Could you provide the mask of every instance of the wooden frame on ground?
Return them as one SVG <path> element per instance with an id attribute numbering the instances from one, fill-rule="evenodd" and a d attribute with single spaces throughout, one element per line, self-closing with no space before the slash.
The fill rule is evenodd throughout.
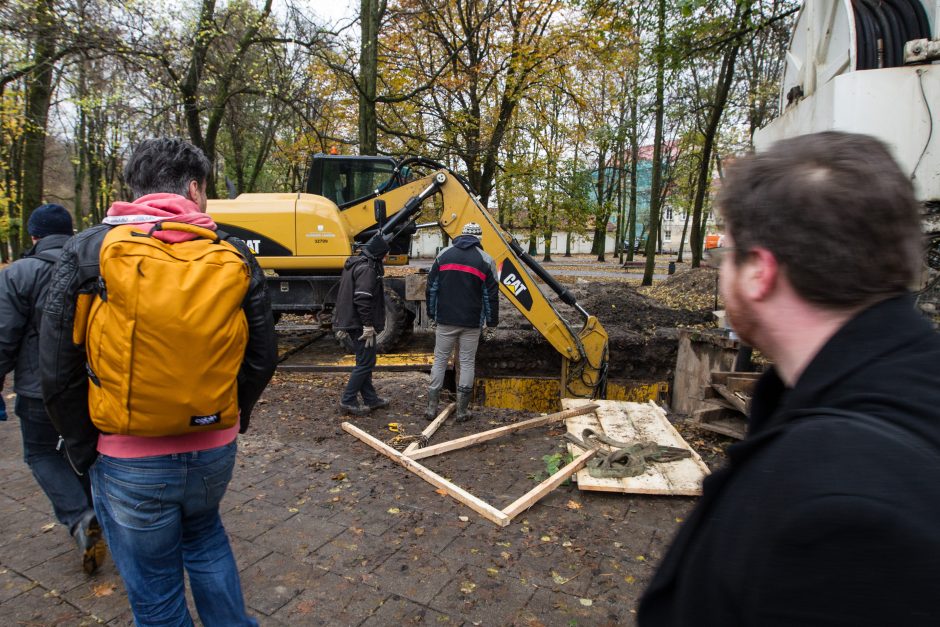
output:
<path id="1" fill-rule="evenodd" d="M 585 452 L 508 506 L 501 510 L 489 504 L 418 463 L 416 459 L 428 457 L 471 446 L 522 430 L 550 424 L 595 411 L 599 406 L 593 402 L 552 414 L 444 442 L 434 446 L 419 449 L 415 443 L 400 452 L 348 422 L 341 423 L 343 429 L 363 442 L 438 488 L 442 489 L 453 498 L 499 526 L 506 526 L 520 513 L 530 507 L 582 468 L 596 454 L 595 450 Z M 455 409 L 452 403 L 424 430 L 423 435 L 430 437 Z"/>

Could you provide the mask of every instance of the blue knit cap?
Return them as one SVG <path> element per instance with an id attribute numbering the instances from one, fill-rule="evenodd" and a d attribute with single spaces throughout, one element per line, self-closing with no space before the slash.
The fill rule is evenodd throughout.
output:
<path id="1" fill-rule="evenodd" d="M 31 214 L 28 220 L 27 227 L 28 234 L 34 237 L 41 238 L 49 235 L 58 234 L 73 235 L 73 224 L 71 215 L 65 208 L 57 204 L 43 204 L 35 209 Z"/>

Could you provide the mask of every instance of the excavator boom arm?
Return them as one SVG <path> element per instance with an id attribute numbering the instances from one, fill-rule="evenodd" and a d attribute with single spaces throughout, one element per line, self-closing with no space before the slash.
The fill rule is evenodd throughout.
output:
<path id="1" fill-rule="evenodd" d="M 359 224 L 370 225 L 375 223 L 372 207 L 373 200 L 385 201 L 389 218 L 380 228 L 377 235 L 389 240 L 410 220 L 416 219 L 422 203 L 436 193 L 441 193 L 443 209 L 439 218 L 439 226 L 452 238 L 458 236 L 463 225 L 471 221 L 482 226 L 482 247 L 494 259 L 498 272 L 499 288 L 503 294 L 563 357 L 563 396 L 596 398 L 604 396 L 608 355 L 608 336 L 599 321 L 578 305 L 574 297 L 523 251 L 517 242 L 500 227 L 460 179 L 447 170 L 440 171 L 396 189 L 377 195 L 358 206 L 345 210 L 353 230 Z M 530 268 L 585 319 L 581 332 L 575 332 L 544 295 L 530 274 Z"/>

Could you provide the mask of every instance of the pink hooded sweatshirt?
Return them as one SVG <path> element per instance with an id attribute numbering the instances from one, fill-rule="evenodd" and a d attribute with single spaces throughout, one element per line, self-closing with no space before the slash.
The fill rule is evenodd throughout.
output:
<path id="1" fill-rule="evenodd" d="M 239 424 L 227 429 L 174 436 L 154 437 L 145 437 L 115 434 L 100 434 L 97 449 L 101 454 L 123 459 L 164 455 L 212 449 L 229 444 L 237 437 Z M 140 224 L 145 229 L 147 224 L 162 221 L 184 222 L 216 231 L 216 225 L 211 217 L 201 211 L 198 205 L 185 197 L 174 194 L 161 193 L 144 196 L 131 203 L 115 201 L 102 223 L 111 225 Z M 154 236 L 168 243 L 174 243 L 196 238 L 192 234 L 176 231 L 157 231 Z"/>

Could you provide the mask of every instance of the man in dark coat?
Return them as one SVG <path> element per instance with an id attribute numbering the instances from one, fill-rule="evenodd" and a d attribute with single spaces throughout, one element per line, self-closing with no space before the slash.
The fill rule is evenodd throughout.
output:
<path id="1" fill-rule="evenodd" d="M 475 370 L 475 358 L 483 325 L 493 329 L 498 324 L 499 308 L 498 275 L 493 258 L 482 249 L 482 226 L 470 221 L 462 229 L 461 235 L 454 239 L 452 245 L 443 249 L 436 258 L 428 274 L 426 290 L 426 305 L 429 318 L 436 323 L 435 352 L 428 394 L 429 404 L 424 416 L 429 421 L 435 418 L 446 369 L 450 356 L 456 348 L 459 373 L 457 385 L 457 403 L 455 420 L 460 423 L 470 418 L 469 406 L 472 394 Z"/>
<path id="2" fill-rule="evenodd" d="M 106 554 L 102 533 L 93 509 L 88 475 L 78 476 L 58 449 L 59 435 L 50 420 L 43 403 L 39 367 L 39 322 L 49 282 L 63 246 L 73 234 L 72 217 L 65 208 L 56 204 L 45 204 L 35 209 L 28 220 L 27 230 L 34 244 L 23 257 L 0 273 L 0 378 L 14 370 L 15 413 L 19 417 L 23 443 L 24 458 L 40 486 L 52 504 L 56 518 L 68 529 L 78 544 L 85 572 L 91 574 L 99 567 Z"/>
<path id="3" fill-rule="evenodd" d="M 384 274 L 383 260 L 390 248 L 381 235 L 376 235 L 361 250 L 359 255 L 351 256 L 346 262 L 341 276 L 333 319 L 334 328 L 347 333 L 354 347 L 356 363 L 341 399 L 340 406 L 344 412 L 355 415 L 365 415 L 370 411 L 390 406 L 390 400 L 378 396 L 372 382 L 372 372 L 376 363 L 376 336 L 384 330 L 385 318 L 384 288 L 382 278 Z M 360 406 L 358 398 L 361 394 L 365 406 Z"/>
<path id="4" fill-rule="evenodd" d="M 934 596 L 940 587 L 940 355 L 940 338 L 916 310 L 908 289 L 919 270 L 921 249 L 919 214 L 910 183 L 881 142 L 866 136 L 829 132 L 786 140 L 760 155 L 742 158 L 728 171 L 717 201 L 727 229 L 726 245 L 721 251 L 721 289 L 730 322 L 743 339 L 774 361 L 754 390 L 748 437 L 728 450 L 728 466 L 706 479 L 701 500 L 681 529 L 640 602 L 638 617 L 640 626 L 939 625 L 940 607 Z"/>

